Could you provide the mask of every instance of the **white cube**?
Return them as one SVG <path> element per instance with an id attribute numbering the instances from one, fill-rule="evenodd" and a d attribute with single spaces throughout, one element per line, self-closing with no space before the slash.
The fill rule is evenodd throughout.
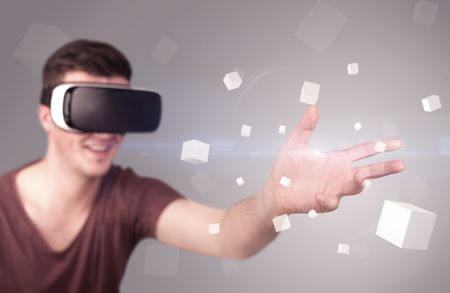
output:
<path id="1" fill-rule="evenodd" d="M 241 177 L 240 177 L 236 179 L 236 182 L 238 186 L 240 186 L 244 185 L 244 179 Z"/>
<path id="2" fill-rule="evenodd" d="M 318 215 L 318 213 L 313 209 L 309 211 L 308 214 L 311 219 L 315 219 Z"/>
<path id="3" fill-rule="evenodd" d="M 441 108 L 442 107 L 440 99 L 441 98 L 437 95 L 431 95 L 427 97 L 422 99 L 422 103 L 424 111 L 428 112 L 432 112 Z"/>
<path id="4" fill-rule="evenodd" d="M 289 187 L 292 181 L 290 178 L 283 176 L 282 176 L 280 180 L 280 183 L 282 186 Z"/>
<path id="5" fill-rule="evenodd" d="M 168 64 L 171 61 L 175 54 L 178 49 L 178 44 L 176 43 L 172 40 L 164 36 L 158 41 L 158 42 L 154 49 L 153 48 L 152 57 L 154 58 L 160 62 L 164 64 Z"/>
<path id="6" fill-rule="evenodd" d="M 380 141 L 377 141 L 374 148 L 375 151 L 381 153 L 385 151 L 387 145 L 384 143 Z"/>
<path id="7" fill-rule="evenodd" d="M 303 85 L 301 93 L 300 102 L 303 103 L 311 105 L 315 105 L 317 102 L 319 96 L 320 88 L 320 84 L 315 83 L 307 81 L 305 81 Z"/>
<path id="8" fill-rule="evenodd" d="M 359 122 L 355 122 L 353 126 L 355 131 L 360 131 L 362 128 L 362 124 Z"/>
<path id="9" fill-rule="evenodd" d="M 208 162 L 209 150 L 209 144 L 194 139 L 187 141 L 183 142 L 181 157 L 181 160 L 195 164 L 207 163 Z"/>
<path id="10" fill-rule="evenodd" d="M 358 63 L 351 63 L 347 65 L 347 69 L 348 75 L 357 75 L 359 72 L 359 67 Z"/>
<path id="11" fill-rule="evenodd" d="M 246 124 L 242 125 L 241 130 L 241 136 L 246 137 L 250 137 L 252 128 L 252 126 L 248 125 L 244 125 Z"/>
<path id="12" fill-rule="evenodd" d="M 219 223 L 214 223 L 216 224 L 212 224 L 208 225 L 209 234 L 212 235 L 220 233 L 220 227 Z"/>
<path id="13" fill-rule="evenodd" d="M 280 134 L 285 134 L 286 132 L 286 126 L 284 125 L 279 125 L 278 132 Z"/>
<path id="14" fill-rule="evenodd" d="M 292 226 L 291 225 L 289 218 L 287 214 L 282 214 L 284 215 L 277 216 L 272 219 L 275 230 L 277 232 L 283 231 L 288 229 Z"/>
<path id="15" fill-rule="evenodd" d="M 227 73 L 223 79 L 223 81 L 225 85 L 229 91 L 235 89 L 239 88 L 243 82 L 238 72 L 236 71 L 228 73 Z"/>
<path id="16" fill-rule="evenodd" d="M 338 253 L 341 254 L 349 254 L 350 250 L 350 245 L 348 244 L 343 243 L 339 243 L 338 246 Z"/>
<path id="17" fill-rule="evenodd" d="M 437 215 L 431 212 L 408 203 L 398 202 L 385 200 L 376 231 L 376 235 L 401 248 L 427 250 L 431 236 Z"/>

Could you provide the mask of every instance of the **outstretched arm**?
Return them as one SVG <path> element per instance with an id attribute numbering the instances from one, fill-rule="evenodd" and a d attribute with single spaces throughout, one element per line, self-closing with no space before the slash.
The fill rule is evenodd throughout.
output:
<path id="1" fill-rule="evenodd" d="M 216 209 L 185 199 L 176 200 L 163 211 L 157 225 L 156 237 L 163 242 L 182 248 L 205 254 L 240 259 L 252 256 L 274 239 L 277 235 L 272 223 L 273 217 L 284 214 L 305 213 L 313 209 L 319 212 L 329 212 L 337 209 L 343 196 L 359 194 L 363 189 L 364 180 L 377 178 L 400 172 L 405 168 L 401 160 L 393 160 L 354 168 L 351 163 L 380 153 L 375 148 L 376 142 L 370 142 L 342 150 L 325 153 L 319 153 L 308 146 L 308 141 L 319 119 L 318 107 L 310 106 L 282 149 L 274 165 L 270 176 L 260 191 L 250 197 L 235 204 L 227 210 Z M 402 147 L 399 139 L 389 139 L 382 142 L 387 145 L 384 151 L 393 151 Z M 208 234 L 208 224 L 220 223 L 220 233 L 212 235 Z M 290 182 L 288 186 L 280 184 L 282 176 Z"/>

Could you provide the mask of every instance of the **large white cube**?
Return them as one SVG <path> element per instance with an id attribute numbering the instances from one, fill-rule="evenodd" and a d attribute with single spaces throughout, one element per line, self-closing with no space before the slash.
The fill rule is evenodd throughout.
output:
<path id="1" fill-rule="evenodd" d="M 227 73 L 223 79 L 223 81 L 225 85 L 229 91 L 235 89 L 239 88 L 243 82 L 242 79 L 237 71 L 235 71 L 233 72 Z"/>
<path id="2" fill-rule="evenodd" d="M 277 232 L 283 231 L 288 229 L 292 226 L 291 225 L 289 218 L 287 214 L 282 214 L 284 215 L 277 216 L 272 219 L 275 230 Z"/>
<path id="3" fill-rule="evenodd" d="M 425 112 L 432 112 L 441 108 L 442 107 L 439 96 L 437 95 L 431 95 L 427 97 L 422 99 L 422 104 Z"/>
<path id="4" fill-rule="evenodd" d="M 315 105 L 317 102 L 319 96 L 320 88 L 320 84 L 315 83 L 307 81 L 305 81 L 303 85 L 301 93 L 300 102 L 303 103 L 311 105 Z"/>
<path id="5" fill-rule="evenodd" d="M 351 63 L 347 65 L 347 69 L 348 75 L 357 75 L 359 72 L 359 67 L 358 63 Z"/>
<path id="6" fill-rule="evenodd" d="M 350 245 L 345 243 L 339 243 L 338 246 L 338 253 L 341 254 L 349 254 L 350 252 Z"/>
<path id="7" fill-rule="evenodd" d="M 242 125 L 241 130 L 241 136 L 246 137 L 250 137 L 251 135 L 252 126 L 248 125 L 244 125 L 246 124 Z"/>
<path id="8" fill-rule="evenodd" d="M 429 211 L 407 203 L 385 200 L 376 231 L 376 235 L 401 248 L 427 250 L 431 236 L 437 215 Z"/>
<path id="9" fill-rule="evenodd" d="M 208 162 L 209 150 L 209 144 L 208 144 L 195 139 L 183 142 L 181 157 L 181 160 L 189 162 L 195 164 L 207 163 Z"/>
<path id="10" fill-rule="evenodd" d="M 380 153 L 384 152 L 387 146 L 386 144 L 380 141 L 377 141 L 374 147 L 374 150 L 379 153 Z"/>

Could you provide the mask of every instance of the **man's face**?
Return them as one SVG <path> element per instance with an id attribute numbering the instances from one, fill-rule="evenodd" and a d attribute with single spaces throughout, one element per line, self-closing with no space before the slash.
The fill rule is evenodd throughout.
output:
<path id="1" fill-rule="evenodd" d="M 125 136 L 120 134 L 100 133 L 74 133 L 65 131 L 59 128 L 52 122 L 47 124 L 47 129 L 49 141 L 49 147 L 51 151 L 60 162 L 58 163 L 66 164 L 75 171 L 88 177 L 97 177 L 102 176 L 108 171 L 117 152 Z M 101 83 L 129 85 L 129 81 L 124 77 L 119 76 L 107 77 L 96 76 L 82 71 L 73 71 L 65 74 L 63 81 L 64 83 L 75 82 L 86 82 Z"/>

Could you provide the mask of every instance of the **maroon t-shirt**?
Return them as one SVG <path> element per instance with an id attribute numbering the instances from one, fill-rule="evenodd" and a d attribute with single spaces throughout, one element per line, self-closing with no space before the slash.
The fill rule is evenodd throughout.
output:
<path id="1" fill-rule="evenodd" d="M 164 208 L 173 200 L 182 197 L 178 192 L 160 180 L 137 176 L 132 169 L 113 165 L 102 179 L 101 186 L 89 216 L 81 230 L 68 248 L 61 252 L 56 252 L 52 250 L 26 213 L 18 194 L 14 176 L 22 169 L 35 162 L 31 162 L 17 169 L 0 176 L 0 292 L 70 292 L 118 292 L 128 259 L 138 242 L 144 238 L 154 237 L 157 220 Z"/>

